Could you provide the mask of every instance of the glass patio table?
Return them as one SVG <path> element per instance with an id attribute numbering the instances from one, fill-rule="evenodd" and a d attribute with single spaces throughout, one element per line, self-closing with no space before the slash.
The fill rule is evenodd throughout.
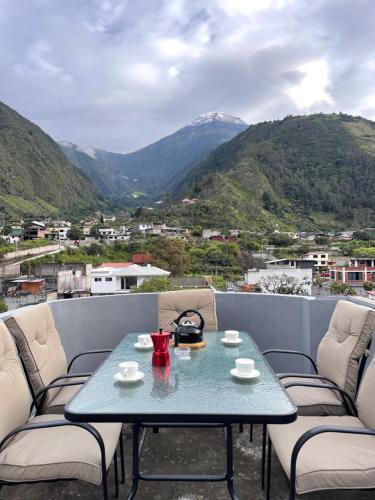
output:
<path id="1" fill-rule="evenodd" d="M 125 422 L 133 424 L 133 483 L 129 499 L 135 496 L 139 480 L 190 481 L 227 481 L 230 498 L 237 498 L 233 484 L 233 466 L 232 423 L 275 423 L 280 424 L 293 422 L 297 416 L 297 409 L 274 372 L 249 334 L 245 332 L 240 333 L 242 343 L 237 346 L 226 346 L 221 341 L 225 332 L 204 332 L 204 339 L 207 343 L 203 349 L 191 349 L 190 359 L 180 359 L 170 347 L 170 367 L 152 367 L 152 349 L 148 351 L 137 350 L 134 345 L 140 332 L 128 334 L 104 361 L 71 401 L 65 408 L 65 417 L 71 421 L 96 422 Z M 139 470 L 139 460 L 148 427 L 226 427 L 227 469 L 224 475 L 177 476 L 173 475 L 144 475 Z M 138 361 L 140 369 L 145 375 L 141 381 L 130 383 L 115 382 L 114 375 L 119 371 L 118 364 L 128 360 Z M 229 371 L 235 367 L 235 358 L 252 358 L 261 375 L 256 379 L 246 380 L 234 378 Z M 143 431 L 140 439 L 141 427 Z"/>

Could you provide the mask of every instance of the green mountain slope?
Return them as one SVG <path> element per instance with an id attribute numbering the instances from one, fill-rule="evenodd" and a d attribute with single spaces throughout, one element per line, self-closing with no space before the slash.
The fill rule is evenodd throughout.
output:
<path id="1" fill-rule="evenodd" d="M 59 143 L 69 161 L 76 166 L 95 183 L 100 192 L 125 205 L 137 205 L 158 200 L 166 191 L 170 191 L 188 172 L 204 159 L 220 144 L 231 139 L 236 135 L 246 129 L 248 125 L 240 119 L 232 116 L 217 112 L 211 112 L 202 115 L 188 125 L 150 145 L 128 154 L 113 153 L 95 149 L 84 149 L 71 143 Z"/>
<path id="2" fill-rule="evenodd" d="M 37 126 L 20 115 L 14 110 L 0 102 L 0 207 L 2 211 L 22 215 L 43 216 L 64 213 L 70 214 L 87 212 L 102 208 L 105 204 L 103 199 L 98 193 L 92 183 L 67 161 L 59 146 Z"/>
<path id="3" fill-rule="evenodd" d="M 366 227 L 375 225 L 375 123 L 361 118 L 340 114 L 325 115 L 318 114 L 309 116 L 288 117 L 283 120 L 262 123 L 250 127 L 244 132 L 217 149 L 178 185 L 175 192 L 178 198 L 190 195 L 199 200 L 195 208 L 195 218 L 203 217 L 211 226 L 255 228 L 296 227 L 304 229 L 322 229 L 347 226 Z"/>

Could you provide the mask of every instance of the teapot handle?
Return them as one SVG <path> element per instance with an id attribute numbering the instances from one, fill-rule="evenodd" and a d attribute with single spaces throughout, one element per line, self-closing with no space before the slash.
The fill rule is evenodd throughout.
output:
<path id="1" fill-rule="evenodd" d="M 200 324 L 198 328 L 202 331 L 203 331 L 205 323 L 203 316 L 197 311 L 193 309 L 190 309 L 183 311 L 173 323 L 174 323 L 178 326 L 180 322 L 180 320 L 184 317 L 189 313 L 193 313 L 197 315 L 200 319 Z"/>

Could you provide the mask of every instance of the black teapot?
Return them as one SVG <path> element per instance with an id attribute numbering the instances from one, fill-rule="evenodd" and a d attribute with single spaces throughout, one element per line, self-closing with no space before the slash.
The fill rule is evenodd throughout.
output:
<path id="1" fill-rule="evenodd" d="M 198 311 L 192 309 L 188 309 L 181 313 L 177 319 L 172 322 L 172 324 L 175 328 L 175 332 L 173 333 L 175 338 L 175 346 L 177 346 L 181 343 L 182 344 L 197 343 L 203 341 L 203 330 L 205 322 L 202 316 Z M 184 318 L 193 315 L 197 315 L 200 319 L 200 323 L 198 327 L 193 321 L 187 320 L 180 324 L 181 320 Z"/>

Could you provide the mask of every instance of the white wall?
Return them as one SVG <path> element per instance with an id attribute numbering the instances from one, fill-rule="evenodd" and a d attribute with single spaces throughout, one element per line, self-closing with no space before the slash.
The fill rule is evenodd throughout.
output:
<path id="1" fill-rule="evenodd" d="M 313 273 L 312 269 L 279 268 L 269 269 L 249 270 L 245 275 L 245 283 L 249 285 L 255 285 L 262 279 L 272 278 L 270 277 L 277 276 L 286 275 L 293 278 L 299 282 L 299 283 L 303 283 L 305 278 L 312 283 Z M 312 285 L 304 285 L 306 295 L 311 295 L 312 289 Z M 267 293 L 266 289 L 261 291 L 264 293 Z"/>

